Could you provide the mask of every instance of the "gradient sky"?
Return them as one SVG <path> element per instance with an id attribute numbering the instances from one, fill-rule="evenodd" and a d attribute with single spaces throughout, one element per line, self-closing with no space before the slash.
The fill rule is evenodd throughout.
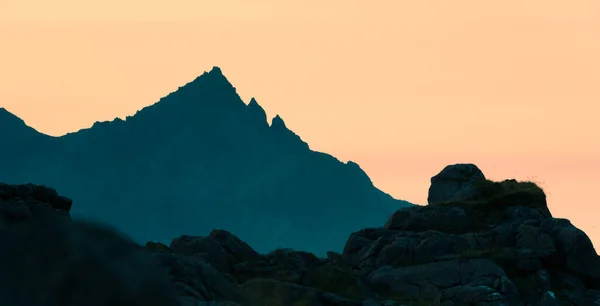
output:
<path id="1" fill-rule="evenodd" d="M 40 131 L 55 136 L 90 126 L 95 122 L 133 114 L 137 110 L 152 103 L 215 66 L 220 66 L 246 103 L 254 96 L 271 117 L 277 114 L 315 150 L 328 152 L 341 159 L 357 161 L 378 187 L 396 197 L 422 204 L 426 203 L 429 179 L 446 165 L 459 162 L 475 162 L 490 179 L 518 178 L 537 181 L 547 190 L 549 205 L 555 217 L 567 218 L 590 235 L 596 246 L 600 244 L 600 228 L 596 228 L 600 206 L 600 39 L 600 0 L 508 0 L 400 1 L 314 0 L 292 1 L 270 0 L 103 0 L 0 0 L 0 104 Z"/>

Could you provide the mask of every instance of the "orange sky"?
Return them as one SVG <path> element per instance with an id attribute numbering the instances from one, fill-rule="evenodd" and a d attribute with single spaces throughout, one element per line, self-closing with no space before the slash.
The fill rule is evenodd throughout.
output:
<path id="1" fill-rule="evenodd" d="M 216 65 L 220 67 L 247 103 L 253 95 L 272 118 L 276 113 L 314 149 L 358 162 L 378 187 L 396 197 L 425 204 L 430 178 L 448 164 L 459 162 L 475 162 L 490 179 L 535 179 L 546 189 L 553 215 L 567 218 L 590 235 L 595 244 L 600 246 L 600 228 L 595 227 L 600 203 L 600 119 L 600 0 L 506 0 L 402 1 L 314 0 L 292 1 L 270 0 L 115 0 L 93 1 L 67 0 L 0 0 L 0 104 L 40 131 L 54 136 L 91 126 L 93 122 L 131 115 Z"/>

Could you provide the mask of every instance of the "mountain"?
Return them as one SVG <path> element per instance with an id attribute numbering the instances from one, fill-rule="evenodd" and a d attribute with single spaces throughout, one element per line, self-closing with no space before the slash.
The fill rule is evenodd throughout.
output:
<path id="1" fill-rule="evenodd" d="M 413 206 L 400 209 L 376 227 L 362 229 L 350 234 L 342 252 L 328 252 L 325 258 L 301 250 L 279 249 L 262 254 L 227 230 L 215 229 L 206 236 L 179 235 L 168 244 L 149 242 L 142 246 L 105 227 L 93 223 L 69 220 L 69 210 L 79 205 L 49 188 L 29 184 L 20 186 L 0 185 L 0 286 L 0 305 L 55 306 L 154 306 L 196 306 L 200 305 L 241 306 L 282 306 L 295 305 L 318 306 L 395 306 L 424 305 L 525 306 L 600 305 L 600 259 L 587 235 L 565 219 L 553 218 L 547 205 L 544 191 L 533 183 L 513 180 L 490 182 L 474 164 L 449 165 L 431 180 L 430 200 L 427 206 Z"/>
<path id="2" fill-rule="evenodd" d="M 330 155 L 314 151 L 277 116 L 268 124 L 265 112 L 255 99 L 245 104 L 219 68 L 215 68 L 125 120 L 118 119 L 108 122 L 97 122 L 90 128 L 58 137 L 51 137 L 39 133 L 5 110 L 0 111 L 0 144 L 0 182 L 15 183 L 34 182 L 55 187 L 63 191 L 79 204 L 71 213 L 75 217 L 99 220 L 108 223 L 140 242 L 152 239 L 165 242 L 179 234 L 202 235 L 214 228 L 226 228 L 254 246 L 259 251 L 267 251 L 280 247 L 290 247 L 322 254 L 328 250 L 341 250 L 349 232 L 381 223 L 392 211 L 412 204 L 391 197 L 376 188 L 362 169 L 353 162 L 343 163 Z"/>

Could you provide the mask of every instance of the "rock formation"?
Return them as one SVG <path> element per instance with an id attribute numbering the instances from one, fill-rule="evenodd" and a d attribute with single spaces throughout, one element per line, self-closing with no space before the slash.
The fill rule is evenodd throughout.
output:
<path id="1" fill-rule="evenodd" d="M 500 306 L 600 305 L 600 259 L 586 234 L 564 219 L 553 218 L 548 209 L 544 192 L 533 183 L 508 180 L 497 182 L 487 180 L 475 165 L 467 165 L 470 174 L 463 175 L 466 165 L 451 165 L 435 177 L 448 181 L 457 172 L 470 183 L 469 192 L 456 197 L 445 192 L 429 205 L 404 208 L 393 214 L 384 226 L 352 232 L 342 253 L 329 252 L 322 258 L 306 252 L 288 249 L 277 249 L 263 255 L 226 230 L 217 229 L 204 236 L 183 235 L 172 240 L 169 246 L 154 241 L 137 248 L 120 235 L 101 230 L 103 239 L 83 242 L 82 237 L 96 230 L 91 226 L 68 227 L 72 233 L 55 235 L 61 231 L 49 227 L 50 240 L 62 256 L 43 262 L 54 269 L 31 270 L 21 261 L 6 255 L 0 261 L 3 269 L 28 271 L 17 284 L 23 285 L 28 278 L 49 279 L 49 275 L 35 276 L 30 271 L 51 273 L 58 286 L 39 282 L 29 287 L 0 287 L 0 299 L 8 295 L 7 288 L 29 293 L 18 296 L 57 296 L 51 289 L 62 288 L 60 295 L 64 302 L 72 295 L 78 297 L 89 291 L 89 296 L 104 297 L 117 292 L 126 292 L 129 305 L 158 305 L 147 301 L 154 300 L 170 305 L 173 292 L 181 306 L 212 305 L 267 305 L 271 306 L 306 305 L 375 306 L 379 305 Z M 71 204 L 69 200 L 58 196 L 55 191 L 43 187 L 1 185 L 0 190 L 1 243 L 5 250 L 17 247 L 26 239 L 34 239 L 35 235 L 26 236 L 27 230 L 7 230 L 16 224 L 50 226 L 46 221 L 52 214 L 61 223 L 74 223 L 67 217 Z M 81 265 L 91 258 L 107 258 L 119 254 L 121 269 L 130 269 L 126 277 L 118 273 Z M 92 281 L 69 282 L 70 273 L 58 273 L 77 264 L 86 268 L 85 279 L 112 280 L 98 285 Z M 165 284 L 159 274 L 136 267 L 157 265 L 162 266 L 169 281 Z M 32 257 L 40 256 L 41 246 L 49 247 L 46 243 L 27 241 Z M 436 179 L 432 179 L 433 190 L 446 188 Z M 111 250 L 112 245 L 125 245 L 126 251 Z M 72 243 L 80 243 L 79 248 L 69 248 Z M 58 304 L 27 304 L 35 306 L 59 305 Z M 93 251 L 82 252 L 77 249 L 88 249 Z M 154 261 L 144 259 L 148 254 Z"/>
<path id="2" fill-rule="evenodd" d="M 69 199 L 59 196 L 55 190 L 30 184 L 16 186 L 0 184 L 0 305 L 7 306 L 180 306 L 175 291 L 156 260 L 138 245 L 109 228 L 88 222 L 72 221 L 68 214 L 72 204 Z"/>
<path id="3" fill-rule="evenodd" d="M 444 202 L 460 200 L 465 200 L 476 196 L 476 189 L 472 187 L 474 183 L 480 180 L 484 180 L 485 177 L 479 168 L 472 164 L 457 164 L 445 167 L 439 174 L 431 178 L 431 184 L 428 195 L 428 204 L 430 205 Z"/>

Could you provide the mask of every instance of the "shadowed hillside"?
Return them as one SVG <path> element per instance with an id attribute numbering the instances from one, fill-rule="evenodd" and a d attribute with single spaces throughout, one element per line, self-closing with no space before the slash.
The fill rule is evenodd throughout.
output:
<path id="1" fill-rule="evenodd" d="M 342 252 L 327 252 L 326 257 L 299 250 L 279 248 L 263 254 L 227 230 L 217 228 L 206 235 L 178 235 L 168 244 L 149 242 L 142 247 L 105 226 L 70 219 L 71 200 L 46 187 L 29 184 L 16 186 L 0 184 L 0 247 L 0 305 L 22 306 L 177 306 L 523 306 L 600 305 L 600 260 L 588 236 L 565 219 L 553 218 L 547 205 L 544 191 L 533 183 L 510 180 L 492 182 L 473 164 L 449 165 L 432 178 L 427 206 L 413 206 L 396 210 L 385 224 L 352 232 Z"/>
<path id="2" fill-rule="evenodd" d="M 411 204 L 393 198 L 374 187 L 369 178 L 356 163 L 345 164 L 327 154 L 313 151 L 293 132 L 287 128 L 282 118 L 275 116 L 269 126 L 264 109 L 253 99 L 246 106 L 218 67 L 209 71 L 152 105 L 123 120 L 117 119 L 111 122 L 97 122 L 90 128 L 60 137 L 51 137 L 38 133 L 6 110 L 0 110 L 0 140 L 3 148 L 0 152 L 0 182 L 13 183 L 33 182 L 52 186 L 71 196 L 79 205 L 72 211 L 73 216 L 98 219 L 115 226 L 138 241 L 155 240 L 164 241 L 181 234 L 200 235 L 216 228 L 225 228 L 252 244 L 258 251 L 268 251 L 279 246 L 296 248 L 323 254 L 327 250 L 340 250 L 349 233 L 358 229 L 379 224 L 394 210 Z"/>

